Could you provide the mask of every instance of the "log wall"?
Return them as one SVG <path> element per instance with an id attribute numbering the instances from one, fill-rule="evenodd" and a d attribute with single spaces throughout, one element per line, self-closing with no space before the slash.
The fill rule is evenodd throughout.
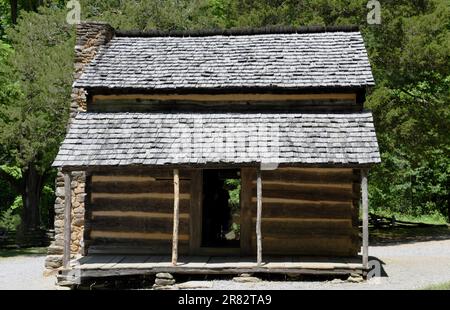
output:
<path id="1" fill-rule="evenodd" d="M 88 178 L 89 186 L 89 203 L 86 214 L 85 242 L 88 253 L 125 253 L 167 254 L 171 253 L 172 243 L 173 217 L 173 205 L 174 201 L 173 188 L 173 170 L 155 170 L 136 172 L 130 171 L 117 173 L 94 173 Z M 189 213 L 191 200 L 191 171 L 180 171 L 180 214 L 179 253 L 186 253 L 189 247 L 190 223 Z"/>
<path id="2" fill-rule="evenodd" d="M 326 169 L 284 168 L 273 171 L 262 171 L 262 253 L 274 255 L 317 255 L 350 256 L 357 255 L 360 248 L 360 242 L 358 236 L 359 176 L 359 172 L 352 169 L 342 169 L 338 168 Z M 256 253 L 256 236 L 254 228 L 256 224 L 256 170 L 245 170 L 243 178 L 243 187 L 246 183 L 250 187 L 251 195 L 243 196 L 243 204 L 249 206 L 250 212 L 243 211 L 243 215 L 248 218 L 243 221 L 251 224 L 251 232 L 251 237 L 243 238 L 243 242 L 249 242 L 250 253 Z"/>

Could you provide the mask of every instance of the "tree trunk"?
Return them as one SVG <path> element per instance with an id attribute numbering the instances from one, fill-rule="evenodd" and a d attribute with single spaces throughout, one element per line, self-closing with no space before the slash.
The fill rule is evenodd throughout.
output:
<path id="1" fill-rule="evenodd" d="M 22 244 L 31 245 L 35 245 L 36 241 L 40 239 L 39 236 L 41 235 L 40 226 L 40 212 L 39 207 L 43 184 L 43 176 L 39 174 L 33 165 L 29 165 L 27 170 L 23 171 L 23 188 L 22 192 L 23 206 L 21 214 L 21 222 L 18 234 L 18 242 Z"/>
<path id="2" fill-rule="evenodd" d="M 16 25 L 15 24 L 17 23 L 18 13 L 18 0 L 10 0 L 11 18 L 12 24 Z"/>

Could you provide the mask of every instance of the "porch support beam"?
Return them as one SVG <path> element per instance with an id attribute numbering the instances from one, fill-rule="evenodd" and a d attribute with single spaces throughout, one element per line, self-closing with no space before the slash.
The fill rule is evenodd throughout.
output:
<path id="1" fill-rule="evenodd" d="M 257 264 L 259 267 L 262 263 L 262 237 L 261 229 L 262 207 L 262 189 L 261 170 L 259 167 L 257 170 L 257 210 L 256 227 L 257 249 Z"/>
<path id="2" fill-rule="evenodd" d="M 70 263 L 71 251 L 71 211 L 72 207 L 71 178 L 71 172 L 64 172 L 64 199 L 65 203 L 64 220 L 64 242 L 63 263 L 63 267 L 68 268 Z"/>
<path id="3" fill-rule="evenodd" d="M 179 227 L 179 172 L 178 168 L 173 170 L 174 178 L 174 209 L 173 232 L 172 255 L 172 263 L 175 267 L 177 265 L 178 255 L 178 249 Z"/>
<path id="4" fill-rule="evenodd" d="M 368 174 L 368 169 L 361 169 L 361 179 L 362 201 L 362 221 L 363 225 L 362 230 L 363 243 L 362 254 L 362 258 L 363 268 L 367 270 L 368 266 L 368 257 L 369 235 L 369 231 L 368 227 L 369 223 L 368 218 L 368 182 L 367 178 Z"/>

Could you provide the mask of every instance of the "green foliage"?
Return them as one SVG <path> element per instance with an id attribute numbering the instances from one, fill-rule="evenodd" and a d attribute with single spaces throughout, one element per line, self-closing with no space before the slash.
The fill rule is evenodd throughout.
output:
<path id="1" fill-rule="evenodd" d="M 226 180 L 225 181 L 225 186 L 227 187 L 229 194 L 230 198 L 229 199 L 229 204 L 231 207 L 233 212 L 236 212 L 240 207 L 240 196 L 241 184 L 240 179 L 228 179 Z"/>
<path id="2" fill-rule="evenodd" d="M 14 210 L 11 208 L 5 211 L 0 213 L 0 230 L 11 231 L 15 231 L 18 227 L 20 223 L 20 217 L 18 213 Z"/>
<path id="3" fill-rule="evenodd" d="M 7 32 L 12 40 L 12 45 L 15 51 L 14 56 L 9 59 L 9 66 L 14 69 L 11 77 L 15 79 L 21 91 L 21 95 L 11 102 L 6 102 L 2 107 L 2 118 L 0 118 L 0 142 L 5 147 L 6 161 L 23 169 L 32 163 L 42 173 L 48 169 L 57 151 L 59 144 L 64 136 L 68 115 L 72 80 L 74 32 L 72 27 L 65 23 L 65 11 L 56 9 L 42 8 L 39 13 L 29 12 L 22 13 L 16 28 Z"/>

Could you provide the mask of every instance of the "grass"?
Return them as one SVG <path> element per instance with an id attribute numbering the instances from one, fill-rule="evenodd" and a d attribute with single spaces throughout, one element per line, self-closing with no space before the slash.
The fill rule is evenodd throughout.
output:
<path id="1" fill-rule="evenodd" d="M 33 247 L 31 248 L 25 248 L 1 249 L 0 247 L 0 258 L 13 257 L 19 256 L 38 255 L 46 255 L 47 253 L 47 247 Z"/>
<path id="2" fill-rule="evenodd" d="M 447 283 L 444 283 L 432 285 L 422 288 L 422 290 L 450 290 L 450 282 L 445 282 Z"/>
<path id="3" fill-rule="evenodd" d="M 436 213 L 425 215 L 420 215 L 416 216 L 412 215 L 395 213 L 389 211 L 377 210 L 377 211 L 373 213 L 379 216 L 388 217 L 392 217 L 394 216 L 397 220 L 409 222 L 421 223 L 439 225 L 446 224 L 447 222 L 445 217 L 441 214 L 436 212 Z"/>

